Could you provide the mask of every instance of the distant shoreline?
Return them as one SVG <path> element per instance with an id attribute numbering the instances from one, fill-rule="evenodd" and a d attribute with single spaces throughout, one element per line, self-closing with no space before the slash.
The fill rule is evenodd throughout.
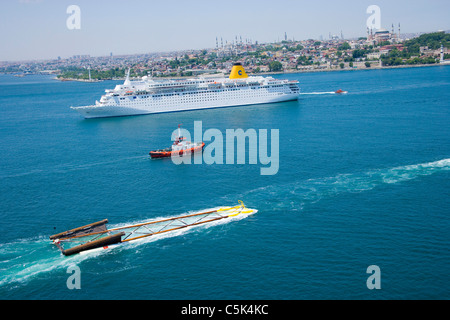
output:
<path id="1" fill-rule="evenodd" d="M 408 65 L 390 66 L 375 66 L 367 68 L 345 68 L 323 69 L 297 70 L 290 70 L 279 72 L 272 72 L 252 73 L 248 74 L 252 76 L 277 75 L 287 74 L 308 73 L 333 72 L 350 71 L 362 71 L 373 70 L 396 69 L 412 68 L 431 67 L 446 66 L 450 66 L 450 61 L 447 61 L 443 63 L 429 64 Z M 73 81 L 80 82 L 93 83 L 105 81 L 122 81 L 126 78 L 116 78 L 110 79 L 92 80 L 72 78 L 61 78 L 55 77 L 52 79 L 64 82 L 68 82 Z M 194 76 L 180 76 L 176 77 L 156 77 L 153 79 L 182 79 L 191 78 Z M 29 75 L 36 75 L 34 74 L 26 74 Z M 7 72 L 2 74 L 8 74 Z"/>
<path id="2" fill-rule="evenodd" d="M 67 82 L 72 81 L 83 82 L 92 83 L 105 81 L 110 80 L 122 80 L 120 79 L 111 79 L 93 80 L 78 79 L 74 78 L 60 78 L 54 77 L 54 80 L 58 80 L 62 82 Z"/>
<path id="3" fill-rule="evenodd" d="M 306 73 L 327 72 L 353 71 L 361 71 L 374 70 L 393 69 L 414 68 L 425 67 L 450 66 L 450 61 L 443 64 L 435 63 L 437 64 L 426 64 L 410 65 L 388 66 L 375 66 L 363 69 L 359 68 L 348 68 L 324 69 L 302 70 L 289 71 L 279 72 L 266 72 L 262 74 L 270 74 L 274 75 L 283 74 Z M 262 73 L 252 74 L 253 75 L 261 75 Z"/>

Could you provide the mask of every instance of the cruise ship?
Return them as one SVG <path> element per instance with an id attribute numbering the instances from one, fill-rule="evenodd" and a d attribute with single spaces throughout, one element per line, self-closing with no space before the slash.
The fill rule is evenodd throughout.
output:
<path id="1" fill-rule="evenodd" d="M 241 63 L 235 63 L 232 68 L 229 77 L 214 78 L 202 77 L 179 80 L 160 80 L 156 81 L 150 77 L 146 76 L 139 80 L 130 80 L 129 69 L 124 84 L 118 85 L 113 89 L 105 90 L 105 94 L 93 105 L 88 106 L 70 107 L 86 118 L 94 118 L 139 115 L 170 112 L 251 105 L 297 100 L 300 92 L 299 82 L 295 80 L 279 80 L 272 77 L 248 76 Z"/>

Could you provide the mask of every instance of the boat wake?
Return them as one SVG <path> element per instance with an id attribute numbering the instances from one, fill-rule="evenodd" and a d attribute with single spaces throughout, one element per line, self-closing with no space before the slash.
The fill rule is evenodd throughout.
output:
<path id="1" fill-rule="evenodd" d="M 336 92 L 311 92 L 307 93 L 300 93 L 300 95 L 323 95 L 336 94 Z"/>
<path id="2" fill-rule="evenodd" d="M 35 169 L 30 171 L 24 172 L 20 172 L 4 175 L 0 175 L 0 179 L 14 178 L 26 176 L 30 175 L 45 174 L 63 174 L 74 171 L 85 170 L 89 170 L 100 166 L 104 166 L 111 165 L 122 162 L 126 162 L 146 160 L 148 159 L 148 155 L 140 156 L 129 157 L 125 157 L 112 160 L 98 162 L 86 163 L 82 163 L 76 164 L 68 163 L 55 166 L 50 169 Z"/>
<path id="3" fill-rule="evenodd" d="M 145 244 L 165 239 L 184 235 L 192 232 L 205 230 L 220 225 L 229 223 L 247 218 L 250 215 L 239 215 L 230 218 L 215 221 L 205 224 L 188 227 L 121 244 L 112 250 L 106 250 L 87 252 L 66 257 L 57 249 L 47 237 L 40 237 L 25 239 L 20 239 L 13 242 L 0 244 L 0 287 L 8 286 L 13 287 L 24 284 L 33 279 L 46 273 L 50 273 L 61 269 L 65 269 L 72 265 L 77 265 L 83 261 L 103 255 L 134 249 Z M 123 223 L 110 226 L 113 228 L 122 227 L 126 225 L 144 223 L 164 219 L 174 218 L 178 216 L 152 218 L 149 220 Z M 189 212 L 185 214 L 193 214 L 217 209 L 219 208 L 213 208 L 209 209 Z"/>
<path id="4" fill-rule="evenodd" d="M 0 244 L 0 286 L 13 283 L 22 283 L 35 276 L 44 272 L 48 272 L 71 262 L 62 260 L 58 255 L 57 252 L 50 247 L 48 239 L 40 237 L 39 238 L 23 239 L 17 240 L 13 242 Z"/>
<path id="5" fill-rule="evenodd" d="M 276 210 L 300 211 L 307 205 L 313 204 L 323 199 L 332 198 L 344 193 L 358 193 L 371 190 L 386 184 L 395 184 L 400 183 L 441 172 L 450 170 L 450 158 L 432 162 L 402 166 L 385 169 L 376 169 L 361 173 L 341 174 L 331 177 L 298 181 L 286 184 L 274 185 L 267 186 L 248 191 L 239 196 L 244 199 L 253 206 L 262 208 L 267 207 Z"/>

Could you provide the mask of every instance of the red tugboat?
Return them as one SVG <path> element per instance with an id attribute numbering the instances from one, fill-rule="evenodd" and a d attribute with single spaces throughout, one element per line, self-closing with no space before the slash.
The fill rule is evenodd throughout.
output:
<path id="1" fill-rule="evenodd" d="M 198 142 L 198 143 L 187 141 L 185 137 L 181 136 L 180 129 L 180 124 L 178 127 L 178 136 L 175 140 L 171 148 L 169 148 L 158 150 L 150 151 L 151 158 L 163 158 L 170 157 L 173 155 L 182 156 L 194 153 L 202 150 L 205 145 L 205 142 Z"/>

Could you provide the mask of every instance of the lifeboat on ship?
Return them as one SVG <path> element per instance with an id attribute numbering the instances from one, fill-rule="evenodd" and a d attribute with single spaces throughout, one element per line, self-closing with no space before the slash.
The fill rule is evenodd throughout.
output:
<path id="1" fill-rule="evenodd" d="M 180 124 L 178 127 L 178 136 L 175 140 L 171 147 L 165 149 L 155 150 L 149 152 L 151 158 L 165 158 L 173 156 L 183 156 L 193 154 L 193 153 L 202 151 L 205 145 L 205 142 L 195 142 L 187 141 L 185 137 L 181 136 L 180 129 Z"/>

